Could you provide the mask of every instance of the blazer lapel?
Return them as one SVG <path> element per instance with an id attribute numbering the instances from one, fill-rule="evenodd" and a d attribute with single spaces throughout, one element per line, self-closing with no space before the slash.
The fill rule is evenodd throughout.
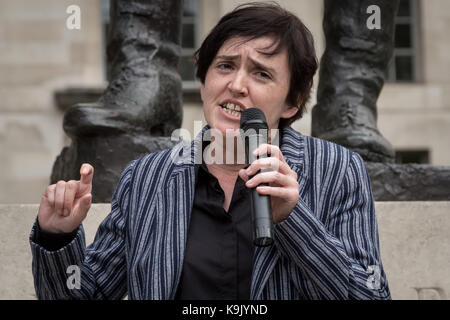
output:
<path id="1" fill-rule="evenodd" d="M 268 247 L 255 247 L 254 260 L 252 277 L 250 299 L 255 300 L 260 299 L 263 290 L 279 258 L 279 253 L 276 247 L 276 243 Z M 299 180 L 304 178 L 303 170 L 304 152 L 304 137 L 289 126 L 281 130 L 281 134 L 280 149 L 286 161 L 293 170 L 299 173 Z"/>
<path id="2" fill-rule="evenodd" d="M 166 216 L 171 220 L 168 230 L 164 231 L 174 234 L 177 241 L 171 241 L 170 244 L 165 246 L 167 248 L 165 257 L 171 257 L 170 260 L 163 261 L 163 265 L 168 266 L 174 265 L 174 270 L 165 281 L 172 286 L 168 286 L 169 292 L 166 292 L 166 298 L 174 299 L 181 276 L 187 239 L 189 225 L 195 194 L 195 185 L 196 175 L 198 167 L 195 164 L 201 163 L 202 142 L 202 136 L 209 126 L 205 126 L 202 130 L 192 142 L 188 143 L 182 143 L 175 147 L 172 152 L 172 159 L 175 163 L 173 171 L 171 175 L 171 187 L 164 190 L 164 197 L 173 203 L 166 203 Z"/>
<path id="3" fill-rule="evenodd" d="M 163 201 L 165 209 L 164 213 L 169 221 L 165 223 L 165 229 L 160 231 L 167 234 L 162 237 L 166 237 L 167 241 L 163 246 L 166 252 L 162 258 L 161 264 L 167 269 L 173 269 L 171 273 L 167 272 L 167 277 L 164 281 L 168 284 L 164 299 L 174 299 L 181 275 L 184 258 L 189 223 L 194 199 L 195 187 L 195 171 L 193 166 L 185 168 L 184 172 L 176 174 L 171 181 L 171 187 L 164 190 L 163 198 L 167 199 L 167 204 Z"/>

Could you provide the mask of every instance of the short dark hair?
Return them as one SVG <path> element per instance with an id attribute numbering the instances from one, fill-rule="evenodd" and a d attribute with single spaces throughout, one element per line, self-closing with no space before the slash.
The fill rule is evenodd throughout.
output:
<path id="1" fill-rule="evenodd" d="M 280 119 L 279 128 L 285 127 L 302 117 L 306 109 L 306 104 L 309 100 L 313 83 L 313 77 L 318 67 L 312 34 L 299 18 L 276 3 L 271 2 L 267 3 L 253 2 L 237 6 L 234 10 L 223 16 L 205 39 L 200 47 L 195 53 L 196 77 L 204 84 L 208 69 L 224 42 L 233 37 L 243 37 L 250 40 L 265 36 L 275 36 L 278 45 L 273 51 L 264 54 L 273 55 L 286 48 L 288 57 L 288 66 L 291 73 L 290 83 L 286 103 L 290 106 L 295 106 L 299 109 L 296 114 L 288 119 Z"/>

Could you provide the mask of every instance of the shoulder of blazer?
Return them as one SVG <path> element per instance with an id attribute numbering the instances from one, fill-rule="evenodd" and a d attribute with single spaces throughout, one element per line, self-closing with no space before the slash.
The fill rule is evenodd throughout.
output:
<path id="1" fill-rule="evenodd" d="M 119 182 L 119 188 L 126 182 L 130 190 L 134 202 L 142 198 L 147 200 L 153 196 L 157 191 L 166 187 L 173 178 L 180 177 L 179 173 L 188 176 L 188 181 L 192 182 L 195 169 L 194 164 L 201 155 L 201 139 L 202 135 L 210 126 L 205 126 L 197 137 L 191 142 L 181 142 L 172 148 L 148 154 L 130 162 L 122 174 L 121 182 Z"/>
<path id="2" fill-rule="evenodd" d="M 163 150 L 145 155 L 133 161 L 134 163 L 131 175 L 131 183 L 133 188 L 137 188 L 139 189 L 145 185 L 145 187 L 155 190 L 156 187 L 164 187 L 173 175 L 177 164 L 172 159 L 172 148 Z"/>
<path id="3" fill-rule="evenodd" d="M 339 184 L 348 168 L 354 152 L 342 146 L 332 142 L 314 137 L 304 135 L 290 127 L 283 129 L 282 148 L 283 155 L 290 160 L 290 164 L 294 164 L 297 168 L 300 174 L 304 177 L 315 179 L 326 179 L 330 182 Z"/>

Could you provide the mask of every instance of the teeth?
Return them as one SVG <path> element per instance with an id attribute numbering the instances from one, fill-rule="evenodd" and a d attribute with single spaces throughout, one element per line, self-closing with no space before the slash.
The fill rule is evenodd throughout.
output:
<path id="1" fill-rule="evenodd" d="M 234 116 L 239 117 L 240 117 L 241 113 L 243 110 L 239 105 L 236 105 L 232 103 L 228 103 L 224 105 L 222 105 L 223 110 L 228 113 Z"/>
<path id="2" fill-rule="evenodd" d="M 225 105 L 225 109 L 226 108 L 230 110 L 242 111 L 242 108 L 238 105 L 236 105 L 232 103 L 228 103 Z"/>
<path id="3" fill-rule="evenodd" d="M 237 117 L 240 117 L 241 112 L 236 111 L 232 110 L 227 109 L 229 108 L 224 108 L 224 110 L 225 112 Z"/>

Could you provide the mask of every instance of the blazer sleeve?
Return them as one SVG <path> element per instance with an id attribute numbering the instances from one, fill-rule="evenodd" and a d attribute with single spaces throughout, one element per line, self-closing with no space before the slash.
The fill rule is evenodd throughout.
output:
<path id="1" fill-rule="evenodd" d="M 377 225 L 374 202 L 370 184 L 370 179 L 363 161 L 359 154 L 351 152 L 351 159 L 343 180 L 336 195 L 329 206 L 328 218 L 325 225 L 301 198 L 288 218 L 275 226 L 275 242 L 281 253 L 293 261 L 307 278 L 311 279 L 321 298 L 326 299 L 390 299 L 390 293 L 386 277 L 381 263 Z"/>
<path id="2" fill-rule="evenodd" d="M 128 208 L 131 173 L 134 162 L 130 162 L 123 172 L 111 202 L 111 212 L 99 226 L 93 243 L 86 248 L 83 226 L 79 226 L 76 236 L 69 244 L 58 250 L 50 251 L 36 243 L 36 222 L 34 225 L 29 239 L 32 253 L 32 271 L 34 279 L 34 284 L 38 299 L 122 299 L 127 294 L 125 248 L 125 218 Z"/>

